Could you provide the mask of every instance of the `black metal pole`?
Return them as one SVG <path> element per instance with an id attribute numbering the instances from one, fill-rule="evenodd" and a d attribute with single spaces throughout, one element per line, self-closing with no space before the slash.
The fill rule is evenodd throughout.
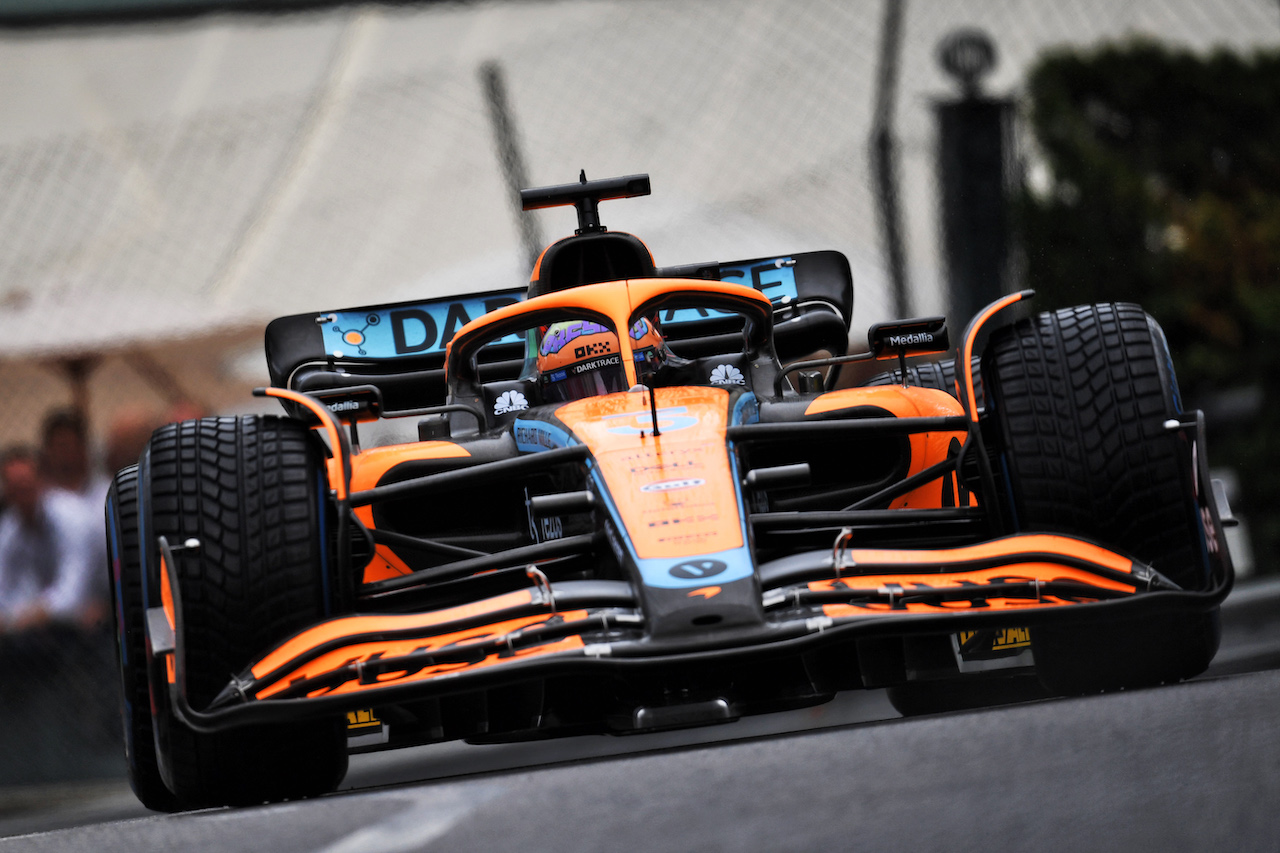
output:
<path id="1" fill-rule="evenodd" d="M 870 156 L 883 237 L 885 258 L 890 278 L 893 311 L 896 318 L 904 318 L 912 315 L 904 253 L 897 181 L 896 144 L 892 129 L 901 47 L 902 16 L 907 0 L 885 0 L 877 78 L 875 114 L 870 143 Z"/>
<path id="2" fill-rule="evenodd" d="M 517 129 L 509 105 L 503 73 L 498 62 L 486 62 L 480 66 L 479 73 L 487 102 L 499 161 L 516 218 L 516 222 L 527 261 L 528 269 L 532 270 L 544 246 L 542 235 L 537 219 L 523 212 L 520 191 L 529 185 Z"/>
<path id="3" fill-rule="evenodd" d="M 935 105 L 938 126 L 943 252 L 948 281 L 949 315 L 960 323 L 1007 292 L 1008 235 L 1007 186 L 1009 178 L 1009 144 L 1007 138 L 1012 104 L 1008 100 L 969 96 L 957 101 Z"/>
<path id="4" fill-rule="evenodd" d="M 987 34 L 969 27 L 949 34 L 938 46 L 938 60 L 945 71 L 954 77 L 962 90 L 959 99 L 936 102 L 935 111 L 938 129 L 938 164 L 943 252 L 949 298 L 948 315 L 960 324 L 1009 291 L 1009 235 L 1008 190 L 1013 174 L 1011 133 L 1013 108 L 1011 99 L 987 97 L 981 93 L 980 80 L 997 65 L 996 47 Z"/>

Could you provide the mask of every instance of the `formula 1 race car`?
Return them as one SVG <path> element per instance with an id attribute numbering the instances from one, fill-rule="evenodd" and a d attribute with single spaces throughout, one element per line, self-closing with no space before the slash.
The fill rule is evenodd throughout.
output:
<path id="1" fill-rule="evenodd" d="M 543 251 L 526 289 L 281 317 L 265 331 L 272 388 L 287 416 L 206 417 L 160 428 L 138 464 L 116 475 L 106 506 L 130 779 L 144 805 L 163 810 L 297 798 L 334 790 L 352 752 L 456 739 L 490 743 L 590 733 L 632 733 L 733 721 L 745 715 L 811 706 L 849 689 L 884 688 L 903 714 L 1173 682 L 1204 671 L 1218 648 L 1218 607 L 1233 581 L 1222 528 L 1231 513 L 1208 479 L 1201 413 L 1183 409 L 1162 330 L 1135 304 L 1088 305 L 1013 319 L 1031 292 L 1012 293 L 978 313 L 955 342 L 941 316 L 873 325 L 866 352 L 847 355 L 854 286 L 847 261 L 835 251 L 659 268 L 638 238 L 601 227 L 598 202 L 649 194 L 647 175 L 524 190 L 525 209 L 573 204 L 580 230 Z M 361 424 L 399 418 L 415 440 L 361 447 Z"/>

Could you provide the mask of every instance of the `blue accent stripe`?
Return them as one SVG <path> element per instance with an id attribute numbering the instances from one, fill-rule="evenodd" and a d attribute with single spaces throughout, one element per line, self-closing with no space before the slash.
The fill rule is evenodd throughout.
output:
<path id="1" fill-rule="evenodd" d="M 108 524 L 111 558 L 112 580 L 115 589 L 116 615 L 118 626 L 118 636 L 122 665 L 128 667 L 128 656 L 123 608 L 124 604 L 122 592 L 122 579 L 123 569 L 116 528 L 114 502 L 109 495 L 106 506 L 106 516 L 113 521 Z M 128 696 L 124 698 L 128 703 Z"/>
<path id="2" fill-rule="evenodd" d="M 122 578 L 124 570 L 116 528 L 114 502 L 109 494 L 106 505 L 107 518 L 113 520 L 108 525 L 110 548 L 112 563 L 112 580 L 115 590 L 117 632 L 122 674 L 128 672 L 129 664 L 126 621 L 125 621 Z M 121 694 L 123 705 L 124 729 L 126 744 L 126 758 L 130 765 L 134 764 L 135 749 L 134 745 L 133 704 L 127 677 L 121 681 Z"/>
<path id="3" fill-rule="evenodd" d="M 322 590 L 323 596 L 323 610 L 325 617 L 332 613 L 328 554 L 327 519 L 327 509 L 325 497 L 328 491 L 327 486 L 327 479 L 324 469 L 320 467 L 317 471 L 318 486 L 316 494 L 319 534 Z"/>
<path id="4" fill-rule="evenodd" d="M 149 549 L 145 546 L 147 541 L 146 532 L 146 513 L 143 501 L 144 493 L 144 480 L 142 476 L 142 466 L 139 467 L 137 503 L 138 507 L 139 567 L 141 577 L 142 593 L 142 606 L 144 610 L 150 605 L 151 600 L 149 595 L 148 582 L 149 569 L 148 565 Z"/>
<path id="5" fill-rule="evenodd" d="M 740 523 L 740 529 L 743 545 L 741 550 L 745 556 L 747 571 L 742 577 L 750 576 L 754 571 L 754 563 L 751 545 L 753 541 L 746 514 L 742 482 L 734 442 L 727 440 L 726 445 L 736 497 Z M 759 419 L 759 403 L 753 392 L 746 392 L 739 397 L 730 416 L 730 425 L 756 423 Z M 738 577 L 724 577 L 725 582 L 738 579 Z M 729 570 L 733 571 L 733 563 Z"/>
<path id="6" fill-rule="evenodd" d="M 522 452 L 539 452 L 566 447 L 577 444 L 578 440 L 567 431 L 547 422 L 517 418 L 513 425 L 513 432 L 518 450 Z"/>
<path id="7" fill-rule="evenodd" d="M 1174 406 L 1176 414 L 1182 414 L 1183 410 L 1183 405 L 1178 384 L 1171 354 L 1168 350 L 1166 345 L 1165 354 L 1165 360 L 1170 380 Z"/>
<path id="8" fill-rule="evenodd" d="M 746 392 L 739 397 L 730 416 L 730 425 L 753 424 L 759 422 L 759 407 L 758 400 L 753 392 Z"/>

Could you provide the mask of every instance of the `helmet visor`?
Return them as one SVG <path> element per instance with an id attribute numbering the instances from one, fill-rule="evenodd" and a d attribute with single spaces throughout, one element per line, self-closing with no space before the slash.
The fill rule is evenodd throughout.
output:
<path id="1" fill-rule="evenodd" d="M 542 374 L 544 400 L 548 402 L 563 402 L 627 390 L 627 382 L 620 356 L 617 352 Z"/>

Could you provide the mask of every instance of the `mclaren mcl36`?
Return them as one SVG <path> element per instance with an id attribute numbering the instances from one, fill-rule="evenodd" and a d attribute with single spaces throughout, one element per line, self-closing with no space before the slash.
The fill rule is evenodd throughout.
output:
<path id="1" fill-rule="evenodd" d="M 284 415 L 194 419 L 157 430 L 138 463 L 115 476 L 106 507 L 129 770 L 141 802 L 157 810 L 290 799 L 334 790 L 352 752 L 458 739 L 488 743 L 591 733 L 621 734 L 717 723 L 825 702 L 841 691 L 883 687 L 904 715 L 1177 681 L 1204 671 L 1218 647 L 1218 607 L 1233 579 L 1222 529 L 1231 514 L 1207 474 L 1202 414 L 1184 409 L 1161 328 L 1135 304 L 1093 304 L 1032 315 L 1022 310 L 1031 292 L 1011 293 L 980 312 L 954 340 L 942 316 L 873 325 L 864 351 L 848 354 L 854 283 L 845 257 L 830 251 L 658 268 L 641 240 L 600 225 L 599 202 L 649 194 L 647 175 L 525 190 L 525 209 L 574 205 L 580 229 L 544 250 L 526 288 L 281 317 L 266 328 L 270 386 L 255 393 L 278 399 Z M 361 447 L 360 425 L 399 418 L 409 441 Z"/>

